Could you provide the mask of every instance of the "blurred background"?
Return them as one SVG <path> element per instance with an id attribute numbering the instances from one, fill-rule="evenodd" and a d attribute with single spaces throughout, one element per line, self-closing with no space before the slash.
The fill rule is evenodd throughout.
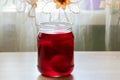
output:
<path id="1" fill-rule="evenodd" d="M 120 38 L 119 34 L 120 30 L 119 25 L 119 10 L 112 8 L 106 7 L 108 8 L 101 8 L 100 6 L 101 1 L 105 1 L 103 0 L 81 0 L 79 4 L 77 4 L 79 8 L 80 12 L 79 14 L 75 14 L 73 15 L 71 14 L 73 18 L 74 16 L 73 25 L 73 31 L 75 39 L 75 50 L 78 51 L 119 51 L 120 49 L 120 45 L 119 47 L 120 42 Z M 36 14 L 36 18 L 32 18 L 28 16 L 29 10 L 30 10 L 32 6 L 30 3 L 32 3 L 32 0 L 0 0 L 0 51 L 3 52 L 14 52 L 18 51 L 22 52 L 27 51 L 25 52 L 32 51 L 37 51 L 37 44 L 36 46 L 37 41 L 37 37 L 39 26 L 35 25 L 37 24 L 35 23 L 44 20 L 44 17 L 40 17 L 39 14 L 39 10 Z M 74 2 L 78 0 L 72 0 Z M 38 7 L 40 7 L 39 4 Z M 112 13 L 113 11 L 113 14 L 110 13 Z M 46 1 L 48 0 L 44 0 Z M 120 0 L 116 0 L 118 1 Z"/>

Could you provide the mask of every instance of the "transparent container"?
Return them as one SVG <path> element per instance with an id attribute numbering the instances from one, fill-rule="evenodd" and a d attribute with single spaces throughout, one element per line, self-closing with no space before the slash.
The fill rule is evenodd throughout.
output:
<path id="1" fill-rule="evenodd" d="M 37 41 L 38 51 L 38 68 L 41 74 L 45 76 L 53 77 L 57 77 L 66 76 L 70 75 L 73 70 L 74 64 L 73 52 L 74 50 L 74 36 L 72 30 L 72 25 L 70 23 L 58 22 L 48 22 L 44 23 L 41 23 L 41 27 L 40 25 Z"/>

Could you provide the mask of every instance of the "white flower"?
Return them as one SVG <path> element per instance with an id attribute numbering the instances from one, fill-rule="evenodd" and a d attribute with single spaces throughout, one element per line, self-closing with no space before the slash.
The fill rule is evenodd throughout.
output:
<path id="1" fill-rule="evenodd" d="M 50 14 L 50 15 L 56 13 L 55 15 L 54 16 L 56 16 L 57 14 L 57 13 L 59 13 L 58 15 L 58 19 L 59 18 L 61 17 L 59 15 L 62 15 L 62 18 L 64 16 L 69 23 L 70 19 L 69 21 L 69 15 L 68 17 L 69 13 L 78 14 L 80 11 L 79 6 L 80 0 L 75 2 L 71 2 L 71 0 L 41 0 L 43 1 L 38 1 L 37 5 L 38 3 L 38 7 L 36 9 L 37 12 L 42 12 Z M 54 17 L 52 16 L 50 16 L 50 18 Z"/>

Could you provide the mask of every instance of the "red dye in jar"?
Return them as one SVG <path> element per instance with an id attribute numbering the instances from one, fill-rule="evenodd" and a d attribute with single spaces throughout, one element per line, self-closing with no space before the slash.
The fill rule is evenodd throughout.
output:
<path id="1" fill-rule="evenodd" d="M 74 43 L 74 37 L 72 31 L 65 30 L 61 30 L 61 29 L 59 30 L 55 30 L 57 31 L 50 33 L 51 32 L 46 33 L 48 32 L 39 32 L 38 37 L 38 43 L 37 41 L 38 47 L 38 68 L 42 75 L 53 77 L 58 77 L 63 76 L 70 75 L 72 71 L 74 66 L 73 59 Z"/>

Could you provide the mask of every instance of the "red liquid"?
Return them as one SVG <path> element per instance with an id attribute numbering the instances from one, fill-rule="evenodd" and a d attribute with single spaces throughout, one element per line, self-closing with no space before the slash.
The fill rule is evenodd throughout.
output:
<path id="1" fill-rule="evenodd" d="M 66 33 L 50 34 L 42 33 L 38 35 L 38 67 L 39 71 L 43 74 L 42 75 L 54 77 L 64 76 L 68 75 L 72 72 L 74 64 L 73 61 L 73 56 L 74 44 L 74 40 L 73 33 L 71 32 L 67 33 Z"/>

